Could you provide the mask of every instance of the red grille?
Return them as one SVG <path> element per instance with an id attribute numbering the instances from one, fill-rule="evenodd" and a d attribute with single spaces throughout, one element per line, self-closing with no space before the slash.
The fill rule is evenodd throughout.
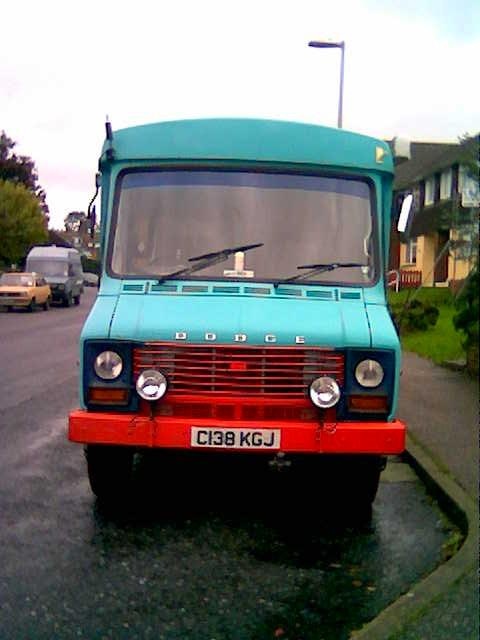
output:
<path id="1" fill-rule="evenodd" d="M 207 394 L 214 393 L 229 396 L 271 396 L 295 398 L 304 398 L 306 390 L 311 381 L 322 374 L 334 377 L 342 386 L 344 377 L 344 357 L 342 353 L 320 348 L 292 347 L 272 347 L 176 344 L 150 342 L 134 349 L 134 373 L 136 378 L 145 369 L 153 368 L 161 370 L 168 376 L 171 392 L 178 394 Z"/>

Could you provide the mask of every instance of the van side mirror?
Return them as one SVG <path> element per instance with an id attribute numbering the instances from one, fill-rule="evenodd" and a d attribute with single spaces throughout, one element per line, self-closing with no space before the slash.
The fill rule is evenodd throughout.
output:
<path id="1" fill-rule="evenodd" d="M 101 186 L 101 173 L 97 172 L 95 178 L 95 185 L 96 189 L 94 195 L 91 200 L 88 206 L 87 211 L 87 216 L 89 232 L 92 239 L 94 238 L 96 221 L 96 209 L 94 204 L 93 204 L 98 194 L 99 190 Z"/>
<path id="2" fill-rule="evenodd" d="M 401 206 L 400 213 L 397 225 L 397 231 L 401 233 L 405 232 L 407 228 L 412 210 L 413 200 L 413 195 L 410 193 L 404 197 Z"/>
<path id="3" fill-rule="evenodd" d="M 96 209 L 95 205 L 93 205 L 90 212 L 89 217 L 89 228 L 90 236 L 93 240 L 95 234 L 96 218 Z"/>

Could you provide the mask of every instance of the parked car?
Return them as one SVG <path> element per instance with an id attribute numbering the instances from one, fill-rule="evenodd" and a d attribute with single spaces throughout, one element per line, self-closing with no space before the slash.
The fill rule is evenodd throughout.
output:
<path id="1" fill-rule="evenodd" d="M 26 272 L 22 273 L 4 273 L 0 278 L 0 307 L 4 307 L 9 311 L 14 307 L 26 307 L 30 311 L 34 311 L 37 305 L 42 305 L 45 311 L 49 309 L 52 298 L 51 290 L 44 277 L 34 272 Z"/>
<path id="2" fill-rule="evenodd" d="M 28 254 L 26 262 L 27 270 L 42 274 L 51 287 L 52 298 L 54 302 L 59 302 L 68 307 L 74 303 L 78 305 L 84 289 L 83 278 L 83 271 L 79 252 L 72 248 L 58 247 L 54 245 L 47 246 L 34 246 Z"/>
<path id="3" fill-rule="evenodd" d="M 84 284 L 85 286 L 94 287 L 98 287 L 98 282 L 99 280 L 98 275 L 88 272 L 84 272 Z"/>

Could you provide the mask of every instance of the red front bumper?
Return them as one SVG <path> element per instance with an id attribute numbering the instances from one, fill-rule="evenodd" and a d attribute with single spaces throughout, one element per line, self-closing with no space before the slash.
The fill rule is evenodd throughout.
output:
<path id="1" fill-rule="evenodd" d="M 89 444 L 108 444 L 179 449 L 192 449 L 191 440 L 191 427 L 233 431 L 237 429 L 260 430 L 281 429 L 281 440 L 279 450 L 284 452 L 309 453 L 352 453 L 375 454 L 398 454 L 404 452 L 406 426 L 398 420 L 390 422 L 347 422 L 329 423 L 307 422 L 249 422 L 245 424 L 236 422 L 218 420 L 174 418 L 165 416 L 150 418 L 146 416 L 116 413 L 98 413 L 81 410 L 71 412 L 69 419 L 69 437 L 71 441 Z M 265 453 L 266 449 L 247 449 L 242 450 Z M 200 448 L 212 449 L 208 446 Z"/>

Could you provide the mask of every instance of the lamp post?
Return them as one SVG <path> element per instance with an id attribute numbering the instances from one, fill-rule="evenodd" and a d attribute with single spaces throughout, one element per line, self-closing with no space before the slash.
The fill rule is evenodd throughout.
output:
<path id="1" fill-rule="evenodd" d="M 340 83 L 339 95 L 338 114 L 338 128 L 342 128 L 343 120 L 343 95 L 344 73 L 344 63 L 345 41 L 338 42 L 324 41 L 311 41 L 308 43 L 310 47 L 325 49 L 337 48 L 341 49 Z"/>

